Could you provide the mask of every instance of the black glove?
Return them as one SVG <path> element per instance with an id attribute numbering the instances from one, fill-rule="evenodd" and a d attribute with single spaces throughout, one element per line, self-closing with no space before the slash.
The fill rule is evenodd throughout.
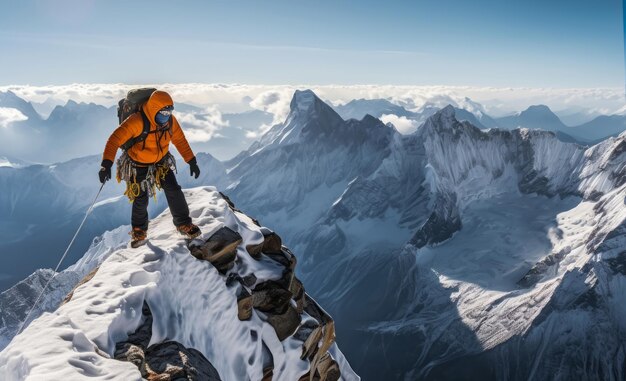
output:
<path id="1" fill-rule="evenodd" d="M 104 159 L 101 164 L 101 168 L 99 172 L 99 178 L 101 183 L 105 183 L 107 180 L 111 179 L 111 168 L 114 162 Z"/>
<path id="2" fill-rule="evenodd" d="M 195 156 L 188 162 L 188 163 L 190 167 L 190 175 L 193 176 L 195 175 L 196 180 L 198 178 L 200 174 L 200 170 L 197 164 L 197 162 Z"/>

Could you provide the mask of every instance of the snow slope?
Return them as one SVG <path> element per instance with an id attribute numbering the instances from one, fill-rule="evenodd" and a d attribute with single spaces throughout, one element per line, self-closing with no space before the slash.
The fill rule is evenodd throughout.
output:
<path id="1" fill-rule="evenodd" d="M 109 379 L 142 380 L 141 376 L 135 365 L 111 359 L 116 343 L 123 340 L 140 325 L 142 304 L 146 301 L 154 316 L 152 344 L 167 338 L 197 349 L 209 359 L 224 380 L 262 379 L 265 345 L 270 349 L 274 364 L 274 379 L 297 379 L 308 371 L 309 363 L 300 359 L 302 342 L 292 337 L 280 342 L 262 313 L 255 312 L 249 321 L 237 320 L 237 287 L 227 286 L 225 279 L 210 263 L 198 260 L 190 255 L 184 240 L 174 233 L 169 211 L 165 211 L 151 222 L 149 244 L 138 249 L 122 247 L 127 239 L 113 233 L 98 240 L 82 260 L 69 270 L 83 273 L 103 259 L 95 277 L 75 290 L 71 301 L 35 320 L 0 353 L 0 378 L 5 380 L 72 379 Z M 246 215 L 232 211 L 213 187 L 185 190 L 193 218 L 203 230 L 203 237 L 208 237 L 225 225 L 242 235 L 244 241 L 238 250 L 235 271 L 241 275 L 253 273 L 261 280 L 282 276 L 266 260 L 256 261 L 245 250 L 245 246 L 262 242 L 264 233 Z M 339 364 L 344 380 L 358 379 L 334 343 L 330 352 Z"/>

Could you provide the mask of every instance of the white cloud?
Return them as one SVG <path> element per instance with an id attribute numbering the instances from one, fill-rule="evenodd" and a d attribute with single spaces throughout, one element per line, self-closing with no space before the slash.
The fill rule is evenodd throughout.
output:
<path id="1" fill-rule="evenodd" d="M 264 124 L 260 126 L 258 131 L 246 134 L 247 137 L 252 138 L 256 138 L 269 130 L 272 126 L 285 120 L 289 112 L 290 108 L 289 106 L 295 89 L 288 87 L 282 88 L 284 89 L 271 90 L 266 91 L 259 94 L 251 100 L 249 104 L 252 108 L 264 111 L 273 114 L 273 121 L 269 124 Z"/>
<path id="2" fill-rule="evenodd" d="M 252 131 L 247 131 L 245 135 L 247 139 L 255 139 L 259 138 L 262 134 L 260 132 Z"/>
<path id="3" fill-rule="evenodd" d="M 9 126 L 13 122 L 23 121 L 28 119 L 28 117 L 18 110 L 13 108 L 0 107 L 0 126 L 5 128 Z"/>
<path id="4" fill-rule="evenodd" d="M 295 89 L 312 89 L 321 99 L 337 104 L 360 98 L 370 99 L 385 98 L 414 111 L 427 103 L 442 105 L 451 103 L 464 107 L 483 107 L 485 112 L 493 116 L 500 116 L 522 110 L 533 104 L 545 104 L 556 111 L 577 108 L 593 113 L 612 114 L 624 107 L 625 100 L 623 88 L 524 88 L 453 86 L 344 85 L 265 85 L 188 83 L 190 84 L 74 84 L 59 86 L 0 86 L 0 91 L 10 90 L 23 98 L 41 103 L 50 98 L 59 104 L 63 104 L 69 99 L 112 106 L 130 89 L 145 86 L 155 86 L 170 92 L 175 101 L 203 107 L 214 105 L 223 113 L 240 112 L 252 109 L 264 110 L 273 114 L 273 124 L 282 122 L 288 113 L 290 101 Z M 269 124 L 261 126 L 250 134 L 258 136 L 272 126 Z"/>
<path id="5" fill-rule="evenodd" d="M 189 142 L 206 142 L 215 137 L 221 136 L 218 131 L 223 128 L 229 126 L 228 122 L 223 120 L 222 113 L 218 110 L 216 106 L 210 106 L 200 112 L 188 113 L 183 113 L 175 111 L 176 118 L 184 129 L 187 138 Z"/>
<path id="6" fill-rule="evenodd" d="M 392 123 L 400 133 L 405 134 L 409 134 L 417 130 L 418 125 L 416 121 L 408 119 L 403 116 L 399 117 L 393 114 L 383 114 L 380 119 L 384 123 Z"/>

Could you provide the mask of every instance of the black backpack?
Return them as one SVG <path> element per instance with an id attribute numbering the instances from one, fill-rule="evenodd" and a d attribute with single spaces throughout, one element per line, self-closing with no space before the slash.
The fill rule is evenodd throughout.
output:
<path id="1" fill-rule="evenodd" d="M 139 142 L 144 142 L 150 132 L 150 121 L 143 111 L 142 107 L 156 90 L 155 88 L 140 88 L 131 90 L 127 94 L 127 96 L 119 101 L 117 111 L 119 124 L 121 124 L 134 113 L 140 112 L 143 120 L 143 128 L 142 133 L 138 136 L 132 137 L 119 147 L 126 151 Z"/>

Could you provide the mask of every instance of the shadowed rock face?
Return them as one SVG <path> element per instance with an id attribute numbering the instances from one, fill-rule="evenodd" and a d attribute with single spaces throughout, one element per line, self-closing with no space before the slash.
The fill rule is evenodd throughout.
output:
<path id="1" fill-rule="evenodd" d="M 217 371 L 209 361 L 198 351 L 192 348 L 187 348 L 176 341 L 166 341 L 148 347 L 152 333 L 152 314 L 148 305 L 145 302 L 142 311 L 144 321 L 135 332 L 128 336 L 128 340 L 116 344 L 115 359 L 130 362 L 137 366 L 144 378 L 150 381 L 190 380 L 197 381 L 217 381 L 221 380 Z"/>

